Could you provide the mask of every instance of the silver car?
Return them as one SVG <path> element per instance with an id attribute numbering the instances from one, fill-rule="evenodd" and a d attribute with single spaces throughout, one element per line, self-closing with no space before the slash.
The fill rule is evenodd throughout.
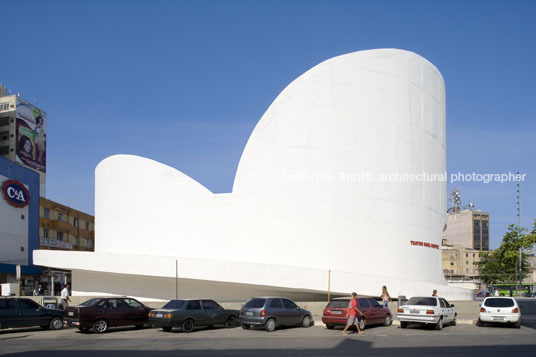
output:
<path id="1" fill-rule="evenodd" d="M 240 311 L 239 317 L 239 321 L 243 329 L 248 329 L 252 326 L 257 327 L 264 327 L 266 331 L 270 332 L 274 331 L 277 326 L 297 326 L 308 327 L 314 325 L 311 312 L 301 308 L 289 299 L 281 297 L 256 297 L 247 301 Z"/>

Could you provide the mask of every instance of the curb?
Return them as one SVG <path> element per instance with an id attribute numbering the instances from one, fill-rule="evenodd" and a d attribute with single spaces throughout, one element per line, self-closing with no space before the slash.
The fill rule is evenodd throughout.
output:
<path id="1" fill-rule="evenodd" d="M 462 319 L 457 319 L 456 322 L 460 325 L 475 325 L 476 320 Z M 320 320 L 314 320 L 314 326 L 317 327 L 325 327 L 325 324 Z M 392 322 L 392 325 L 395 326 L 400 326 L 400 321 L 396 319 L 395 318 Z"/>

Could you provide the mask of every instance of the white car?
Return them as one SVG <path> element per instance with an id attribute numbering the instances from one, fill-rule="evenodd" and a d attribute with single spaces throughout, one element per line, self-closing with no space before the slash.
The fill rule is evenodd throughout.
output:
<path id="1" fill-rule="evenodd" d="M 480 306 L 479 317 L 476 324 L 478 326 L 482 326 L 487 322 L 509 323 L 510 324 L 517 328 L 521 328 L 521 313 L 517 301 L 511 297 L 486 297 Z"/>
<path id="2" fill-rule="evenodd" d="M 444 298 L 438 297 L 413 297 L 408 300 L 406 304 L 398 308 L 398 313 L 397 317 L 400 322 L 401 328 L 406 328 L 409 323 L 419 323 L 427 325 L 433 325 L 437 330 L 441 330 L 445 324 L 456 325 L 457 314 L 454 309 L 454 305 L 449 304 Z"/>

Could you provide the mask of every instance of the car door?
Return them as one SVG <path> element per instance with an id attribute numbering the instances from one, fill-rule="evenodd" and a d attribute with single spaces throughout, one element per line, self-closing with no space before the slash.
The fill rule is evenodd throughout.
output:
<path id="1" fill-rule="evenodd" d="M 19 312 L 16 300 L 12 298 L 2 298 L 0 301 L 0 328 L 15 327 L 18 322 L 19 316 Z"/>
<path id="2" fill-rule="evenodd" d="M 288 299 L 284 298 L 282 298 L 283 307 L 284 313 L 285 316 L 287 321 L 286 324 L 291 326 L 300 324 L 301 322 L 302 313 L 296 304 L 292 301 Z"/>
<path id="3" fill-rule="evenodd" d="M 441 297 L 442 307 L 444 304 L 445 308 L 444 306 L 445 315 L 448 316 L 448 320 L 445 321 L 445 316 L 444 318 L 444 322 L 450 322 L 454 320 L 455 313 L 454 309 L 450 306 L 450 304 L 446 299 L 442 298 Z"/>
<path id="4" fill-rule="evenodd" d="M 200 300 L 188 300 L 186 304 L 185 311 L 186 316 L 184 317 L 191 317 L 193 318 L 196 325 L 205 326 L 209 325 L 208 322 L 208 317 L 202 309 L 201 306 Z"/>
<path id="5" fill-rule="evenodd" d="M 109 322 L 110 326 L 123 326 L 133 324 L 129 320 L 128 313 L 128 309 L 120 298 L 112 298 L 108 300 L 108 307 L 106 312 Z"/>
<path id="6" fill-rule="evenodd" d="M 49 321 L 49 315 L 46 309 L 42 308 L 43 307 L 32 300 L 28 299 L 19 299 L 19 314 L 21 318 L 21 322 L 20 326 L 43 326 L 48 325 Z"/>
<path id="7" fill-rule="evenodd" d="M 381 323 L 384 321 L 385 315 L 384 310 L 380 304 L 375 300 L 371 298 L 368 298 L 369 303 L 371 307 L 371 314 L 373 317 L 373 323 Z"/>
<path id="8" fill-rule="evenodd" d="M 450 315 L 449 317 L 447 306 L 444 299 L 440 298 L 439 301 L 439 303 L 441 314 L 443 317 L 443 323 L 448 323 L 450 320 Z"/>
<path id="9" fill-rule="evenodd" d="M 366 323 L 369 324 L 374 323 L 374 315 L 371 311 L 371 307 L 368 298 L 358 298 L 357 300 L 359 309 L 363 314 L 366 320 Z"/>
<path id="10" fill-rule="evenodd" d="M 218 304 L 212 300 L 201 300 L 202 307 L 205 313 L 207 321 L 207 325 L 219 325 L 224 324 L 226 317 L 226 313 L 224 309 Z"/>
<path id="11" fill-rule="evenodd" d="M 291 320 L 292 319 L 288 316 L 288 312 L 283 308 L 283 304 L 280 298 L 270 298 L 266 305 L 267 309 L 267 315 L 271 316 L 275 316 L 278 325 L 289 325 Z"/>
<path id="12" fill-rule="evenodd" d="M 129 323 L 136 325 L 141 325 L 146 324 L 148 319 L 148 315 L 145 309 L 145 306 L 136 300 L 128 298 L 121 299 L 127 307 L 128 311 L 127 316 Z"/>

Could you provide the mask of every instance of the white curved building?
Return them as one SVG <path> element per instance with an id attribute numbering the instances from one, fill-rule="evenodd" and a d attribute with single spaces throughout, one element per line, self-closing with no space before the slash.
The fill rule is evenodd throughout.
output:
<path id="1" fill-rule="evenodd" d="M 440 73 L 431 63 L 414 53 L 395 49 L 383 49 L 351 53 L 330 59 L 307 71 L 281 92 L 258 123 L 247 144 L 239 164 L 232 193 L 215 194 L 180 171 L 148 159 L 127 155 L 115 155 L 104 160 L 96 167 L 96 233 L 94 253 L 35 251 L 35 264 L 72 269 L 74 294 L 121 294 L 147 298 L 174 298 L 177 277 L 180 297 L 209 296 L 223 300 L 241 300 L 257 294 L 281 294 L 305 300 L 330 291 L 335 294 L 347 294 L 352 291 L 364 294 L 378 295 L 382 285 L 387 285 L 392 296 L 429 294 L 437 288 L 441 295 L 451 299 L 469 299 L 472 291 L 447 286 L 442 275 L 440 246 L 446 210 L 446 147 L 445 87 Z"/>

